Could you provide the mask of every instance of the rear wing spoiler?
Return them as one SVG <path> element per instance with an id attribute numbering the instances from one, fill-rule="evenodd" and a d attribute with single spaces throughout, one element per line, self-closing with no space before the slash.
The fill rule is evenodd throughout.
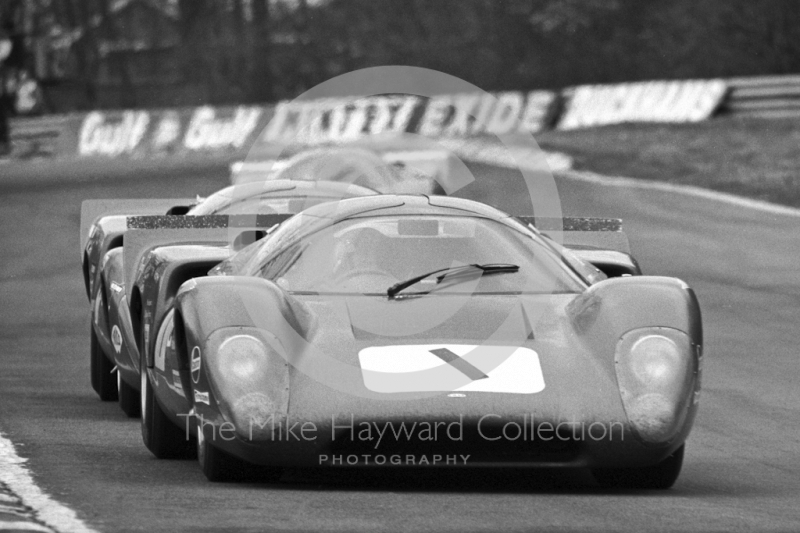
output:
<path id="1" fill-rule="evenodd" d="M 630 254 L 630 248 L 628 238 L 622 230 L 622 220 L 613 218 L 569 217 L 559 218 L 523 216 L 517 218 L 525 224 L 532 225 L 545 235 L 559 242 L 568 248 L 587 248 L 617 251 Z"/>
<path id="2" fill-rule="evenodd" d="M 113 199 L 83 200 L 81 207 L 80 231 L 81 251 L 85 249 L 90 226 L 100 218 L 104 216 L 123 215 L 165 215 L 171 208 L 189 206 L 196 203 L 196 199 L 174 198 L 172 199 Z"/>
<path id="3" fill-rule="evenodd" d="M 148 252 L 158 246 L 188 244 L 227 245 L 242 231 L 249 229 L 269 229 L 291 217 L 291 214 L 266 214 L 264 215 L 220 215 L 186 216 L 167 215 L 151 216 L 130 216 L 125 219 L 128 229 L 123 244 L 123 258 L 126 294 L 130 302 L 131 294 L 141 262 Z"/>

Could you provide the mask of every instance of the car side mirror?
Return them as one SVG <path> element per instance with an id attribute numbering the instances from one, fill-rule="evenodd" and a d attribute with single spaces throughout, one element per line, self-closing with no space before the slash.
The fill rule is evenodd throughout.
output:
<path id="1" fill-rule="evenodd" d="M 609 277 L 609 278 L 641 275 L 642 273 L 637 261 L 629 254 L 621 252 L 610 250 L 577 249 L 570 250 L 577 256 L 590 263 Z"/>

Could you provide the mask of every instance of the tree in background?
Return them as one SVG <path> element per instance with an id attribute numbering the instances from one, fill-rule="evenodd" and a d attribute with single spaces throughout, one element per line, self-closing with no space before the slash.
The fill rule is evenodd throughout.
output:
<path id="1" fill-rule="evenodd" d="M 432 68 L 460 77 L 488 90 L 554 88 L 578 84 L 658 79 L 697 78 L 800 72 L 800 1 L 783 0 L 502 0 L 0 0 L 0 7 L 12 1 L 24 7 L 28 61 L 36 66 L 37 76 L 48 75 L 53 90 L 79 87 L 84 98 L 75 100 L 78 107 L 100 107 L 214 104 L 260 102 L 291 98 L 325 80 L 351 70 L 370 66 L 400 64 Z M 141 32 L 156 24 L 155 36 L 137 44 L 136 13 L 151 13 Z M 39 69 L 40 58 L 57 58 Z"/>

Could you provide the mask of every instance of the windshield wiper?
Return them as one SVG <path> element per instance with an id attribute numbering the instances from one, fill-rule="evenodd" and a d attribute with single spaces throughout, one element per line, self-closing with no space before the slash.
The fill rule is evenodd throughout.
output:
<path id="1" fill-rule="evenodd" d="M 405 289 L 429 277 L 439 274 L 436 278 L 436 284 L 440 283 L 446 279 L 454 276 L 477 270 L 481 275 L 499 273 L 513 273 L 518 271 L 520 267 L 517 264 L 470 264 L 453 267 L 449 267 L 436 270 L 399 282 L 387 289 L 387 297 L 392 298 Z"/>

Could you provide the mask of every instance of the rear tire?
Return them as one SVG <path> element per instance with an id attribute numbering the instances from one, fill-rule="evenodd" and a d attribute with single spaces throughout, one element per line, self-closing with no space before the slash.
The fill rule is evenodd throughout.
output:
<path id="1" fill-rule="evenodd" d="M 197 436 L 197 455 L 201 469 L 208 480 L 212 482 L 226 482 L 245 481 L 278 482 L 283 473 L 283 469 L 279 467 L 266 467 L 252 464 L 231 455 L 213 446 L 204 436 L 202 428 L 198 423 Z"/>
<path id="2" fill-rule="evenodd" d="M 123 412 L 130 418 L 136 418 L 140 416 L 141 412 L 141 403 L 139 391 L 138 391 L 132 387 L 123 380 L 118 369 L 117 374 L 117 386 L 118 390 L 119 404 Z"/>
<path id="3" fill-rule="evenodd" d="M 117 380 L 112 374 L 114 366 L 104 353 L 100 347 L 93 325 L 90 325 L 90 374 L 92 387 L 98 395 L 101 401 L 118 401 Z"/>
<path id="4" fill-rule="evenodd" d="M 601 486 L 613 488 L 656 489 L 662 490 L 670 488 L 678 478 L 683 462 L 685 448 L 684 444 L 664 460 L 654 466 L 639 468 L 600 468 L 592 470 L 592 474 Z"/>
<path id="5" fill-rule="evenodd" d="M 195 451 L 195 446 L 185 429 L 183 430 L 177 426 L 166 416 L 158 402 L 148 375 L 147 368 L 142 357 L 141 374 L 141 387 L 140 394 L 141 430 L 144 443 L 154 456 L 160 459 L 184 459 L 193 458 Z"/>

